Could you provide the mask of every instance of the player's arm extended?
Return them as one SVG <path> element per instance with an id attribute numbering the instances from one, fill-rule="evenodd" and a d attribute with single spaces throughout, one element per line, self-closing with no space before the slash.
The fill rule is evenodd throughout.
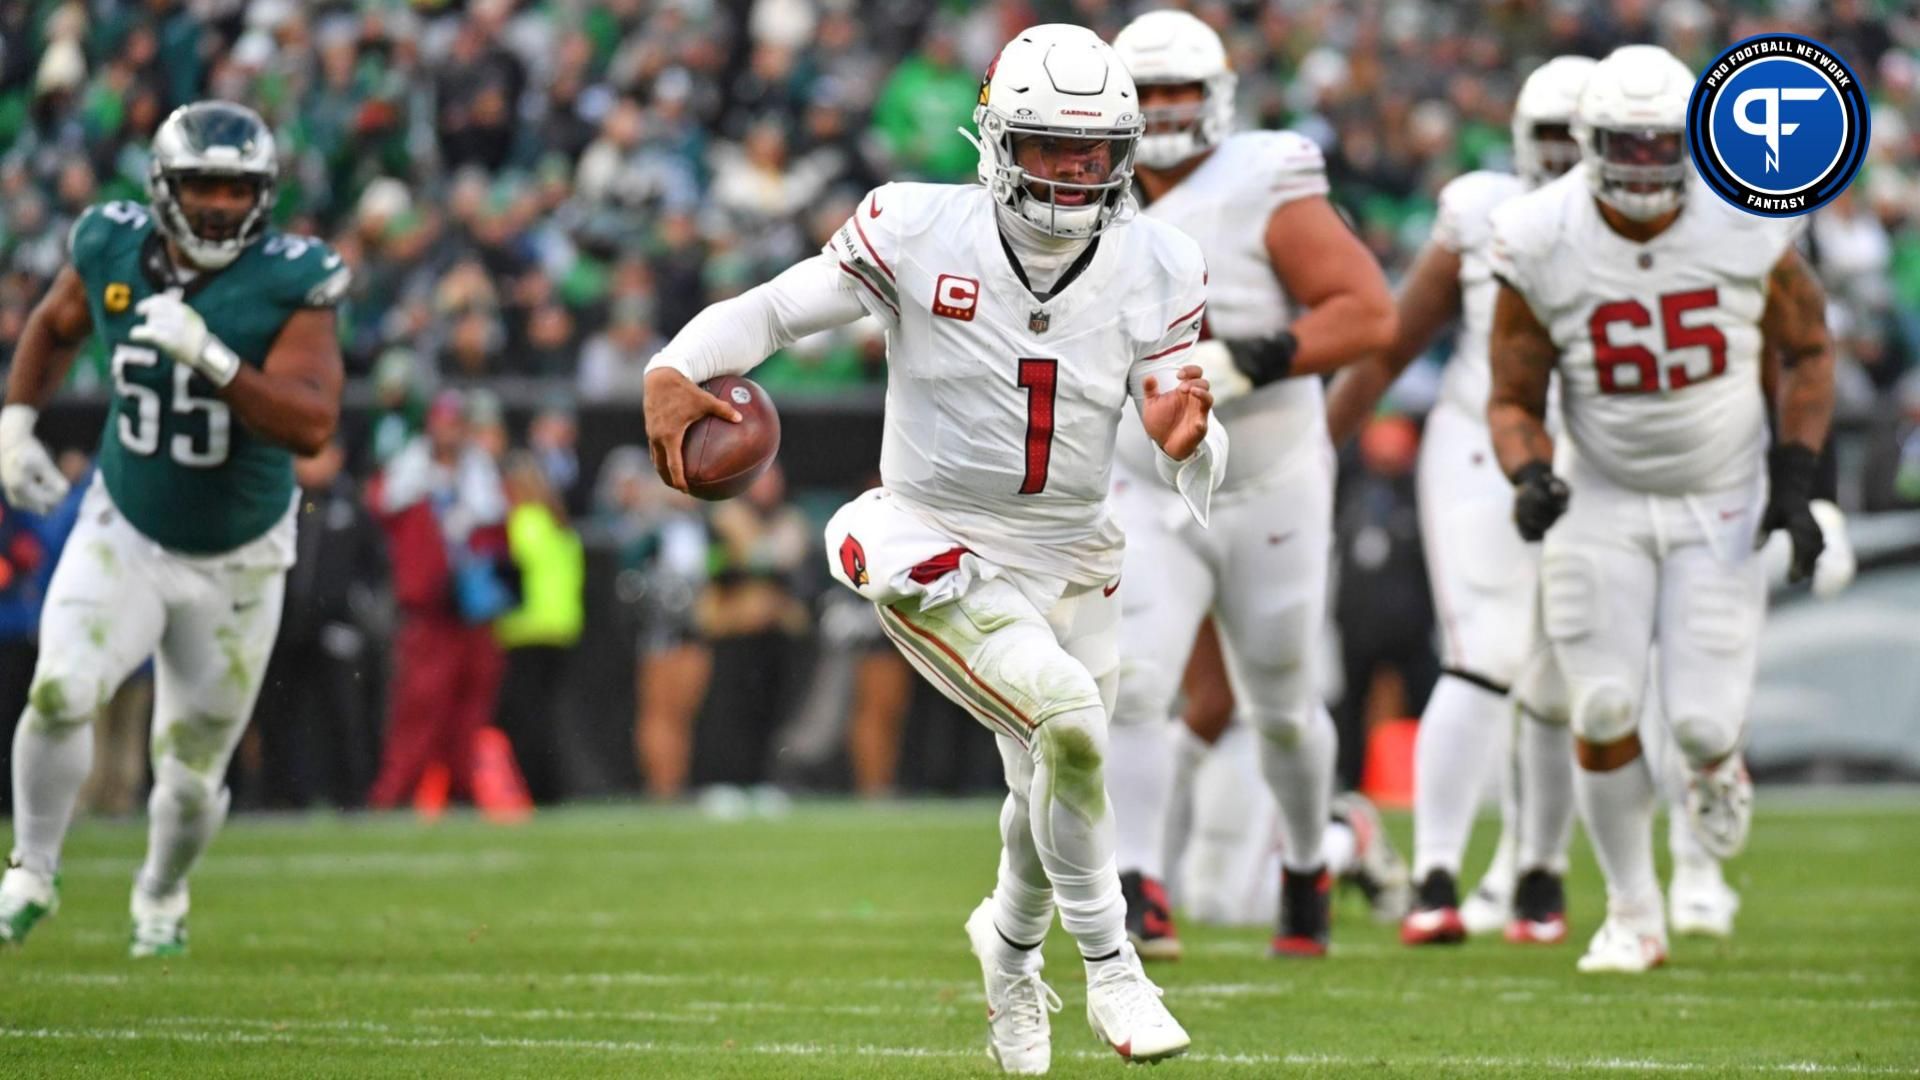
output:
<path id="1" fill-rule="evenodd" d="M 1306 310 L 1288 328 L 1271 337 L 1254 339 L 1220 339 L 1203 343 L 1194 356 L 1224 402 L 1268 384 L 1296 376 L 1325 374 L 1388 346 L 1394 337 L 1395 306 L 1383 272 L 1371 253 L 1323 195 L 1293 199 L 1273 210 L 1266 224 L 1264 242 L 1274 274 L 1289 297 Z"/>
<path id="2" fill-rule="evenodd" d="M 1287 294 L 1307 310 L 1288 328 L 1297 343 L 1290 369 L 1293 375 L 1324 374 L 1389 346 L 1395 338 L 1395 305 L 1385 275 L 1371 252 L 1325 196 L 1291 200 L 1274 210 L 1266 224 L 1265 245 L 1275 273 Z"/>
<path id="3" fill-rule="evenodd" d="M 70 265 L 61 269 L 47 292 L 29 314 L 16 347 L 7 382 L 6 403 L 10 406 L 20 405 L 37 410 L 46 404 L 64 380 L 78 352 L 93 331 L 84 281 Z"/>
<path id="4" fill-rule="evenodd" d="M 698 419 L 712 414 L 737 423 L 741 417 L 731 406 L 701 389 L 698 384 L 720 375 L 744 375 L 773 353 L 808 335 L 855 321 L 868 313 L 854 289 L 859 287 L 834 259 L 823 254 L 802 261 L 768 282 L 708 307 L 695 316 L 648 364 L 643 395 L 645 423 L 655 466 L 664 481 L 677 490 L 686 491 L 681 445 L 686 429 Z"/>
<path id="5" fill-rule="evenodd" d="M 1504 473 L 1511 478 L 1531 464 L 1551 465 L 1554 446 L 1545 426 L 1549 387 L 1557 350 L 1547 329 L 1541 324 L 1522 295 L 1504 282 L 1498 288 L 1489 343 L 1492 383 L 1488 409 L 1488 421 L 1496 457 Z"/>
<path id="6" fill-rule="evenodd" d="M 1769 364 L 1779 365 L 1774 377 L 1779 443 L 1802 446 L 1817 454 L 1827 440 L 1835 401 L 1835 356 L 1826 321 L 1826 297 L 1822 287 L 1802 257 L 1790 248 L 1770 272 L 1767 302 L 1762 316 L 1763 356 Z"/>
<path id="7" fill-rule="evenodd" d="M 1355 435 L 1387 390 L 1416 357 L 1424 353 L 1443 328 L 1457 318 L 1461 307 L 1459 254 L 1436 242 L 1425 245 L 1403 282 L 1396 304 L 1396 328 L 1393 340 L 1385 351 L 1371 354 L 1339 371 L 1330 387 L 1326 409 L 1329 431 L 1336 447 Z"/>
<path id="8" fill-rule="evenodd" d="M 344 370 L 333 308 L 301 308 L 288 318 L 260 368 L 242 364 L 220 394 L 245 425 L 264 439 L 305 457 L 320 452 L 331 438 L 338 421 Z"/>

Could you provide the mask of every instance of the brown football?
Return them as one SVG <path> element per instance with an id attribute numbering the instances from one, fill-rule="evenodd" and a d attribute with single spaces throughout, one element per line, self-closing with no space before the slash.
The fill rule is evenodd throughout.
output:
<path id="1" fill-rule="evenodd" d="M 732 405 L 743 419 L 737 424 L 712 415 L 698 420 L 688 429 L 682 448 L 688 491 L 700 499 L 716 501 L 734 497 L 746 490 L 774 459 L 780 446 L 780 418 L 768 394 L 755 382 L 738 376 L 720 376 L 702 384 L 702 388 Z"/>

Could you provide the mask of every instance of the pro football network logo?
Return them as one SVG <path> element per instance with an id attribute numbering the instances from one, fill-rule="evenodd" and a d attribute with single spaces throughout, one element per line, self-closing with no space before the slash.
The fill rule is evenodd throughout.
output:
<path id="1" fill-rule="evenodd" d="M 1845 61 L 1822 43 L 1796 34 L 1776 33 L 1750 37 L 1728 48 L 1706 69 L 1692 93 L 1686 118 L 1690 156 L 1706 185 L 1727 202 L 1758 216 L 1791 217 L 1811 212 L 1838 196 L 1852 181 L 1866 155 L 1869 141 L 1869 113 L 1864 88 Z"/>

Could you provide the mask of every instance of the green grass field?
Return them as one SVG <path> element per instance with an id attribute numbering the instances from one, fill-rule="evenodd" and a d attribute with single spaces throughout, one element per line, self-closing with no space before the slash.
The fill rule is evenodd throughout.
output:
<path id="1" fill-rule="evenodd" d="M 105 1076 L 828 1078 L 997 1076 L 984 1054 L 979 979 L 959 924 L 990 882 L 997 837 L 991 803 L 807 804 L 783 821 L 719 823 L 686 811 L 609 807 L 556 812 L 508 829 L 459 818 L 424 828 L 405 818 L 237 820 L 196 875 L 191 957 L 135 964 L 124 957 L 125 897 L 145 831 L 132 823 L 78 828 L 65 865 L 65 909 L 22 950 L 0 954 L 0 1077 Z M 1920 802 L 1909 792 L 1811 798 L 1765 793 L 1752 849 L 1731 870 L 1747 901 L 1735 943 L 1677 942 L 1670 968 L 1644 977 L 1576 976 L 1572 964 L 1600 909 L 1596 872 L 1582 849 L 1572 884 L 1575 943 L 1532 951 L 1487 941 L 1452 950 L 1408 951 L 1350 895 L 1337 910 L 1336 955 L 1322 962 L 1269 961 L 1261 932 L 1188 930 L 1189 959 L 1155 971 L 1195 1041 L 1190 1057 L 1161 1066 L 1155 1076 L 1920 1075 Z M 1049 945 L 1049 972 L 1067 1007 L 1055 1020 L 1055 1076 L 1120 1076 L 1126 1067 L 1087 1032 L 1082 969 L 1058 931 Z"/>

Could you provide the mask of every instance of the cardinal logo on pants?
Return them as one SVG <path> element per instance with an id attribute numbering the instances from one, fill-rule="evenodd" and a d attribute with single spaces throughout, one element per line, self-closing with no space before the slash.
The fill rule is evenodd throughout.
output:
<path id="1" fill-rule="evenodd" d="M 866 586 L 869 582 L 866 557 L 862 546 L 850 533 L 843 541 L 839 550 L 841 565 L 846 578 L 856 587 Z"/>

